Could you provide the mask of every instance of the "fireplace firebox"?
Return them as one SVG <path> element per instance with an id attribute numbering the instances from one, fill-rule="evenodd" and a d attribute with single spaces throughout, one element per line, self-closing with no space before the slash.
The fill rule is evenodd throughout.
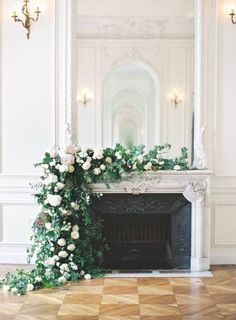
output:
<path id="1" fill-rule="evenodd" d="M 181 194 L 150 194 L 146 193 L 137 195 L 129 194 L 104 194 L 101 198 L 93 200 L 93 211 L 99 219 L 103 220 L 103 234 L 106 239 L 110 249 L 104 253 L 103 262 L 103 267 L 107 269 L 130 269 L 135 270 L 146 269 L 190 269 L 191 251 L 191 203 Z"/>

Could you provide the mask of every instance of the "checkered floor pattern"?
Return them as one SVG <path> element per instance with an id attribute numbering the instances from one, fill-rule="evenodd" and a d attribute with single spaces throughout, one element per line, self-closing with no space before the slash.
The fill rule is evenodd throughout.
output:
<path id="1" fill-rule="evenodd" d="M 213 269 L 214 278 L 101 278 L 89 280 L 84 280 L 74 283 L 69 283 L 62 287 L 54 289 L 42 289 L 21 297 L 14 296 L 0 292 L 0 320 L 87 320 L 140 320 L 166 320 L 170 319 L 175 320 L 212 320 L 219 319 L 236 320 L 236 266 L 234 267 L 218 267 Z"/>

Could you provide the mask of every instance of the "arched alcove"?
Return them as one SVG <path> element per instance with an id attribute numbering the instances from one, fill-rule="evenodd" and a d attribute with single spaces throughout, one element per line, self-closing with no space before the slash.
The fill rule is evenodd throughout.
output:
<path id="1" fill-rule="evenodd" d="M 160 99 L 159 78 L 153 69 L 145 64 L 141 62 L 139 63 L 132 63 L 121 66 L 113 70 L 108 74 L 103 83 L 103 106 L 102 110 L 103 128 L 103 145 L 108 146 L 117 143 L 130 143 L 139 144 L 144 144 L 148 147 L 160 142 Z"/>

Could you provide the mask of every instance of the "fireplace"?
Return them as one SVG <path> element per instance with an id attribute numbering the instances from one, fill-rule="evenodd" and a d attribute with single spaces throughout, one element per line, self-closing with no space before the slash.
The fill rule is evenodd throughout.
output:
<path id="1" fill-rule="evenodd" d="M 153 194 L 145 193 L 140 195 L 126 194 L 105 194 L 99 199 L 93 200 L 93 210 L 98 218 L 103 220 L 103 234 L 110 248 L 108 252 L 104 253 L 103 262 L 103 267 L 109 269 L 130 269 L 134 270 L 145 269 L 190 269 L 191 265 L 191 203 L 181 194 Z"/>

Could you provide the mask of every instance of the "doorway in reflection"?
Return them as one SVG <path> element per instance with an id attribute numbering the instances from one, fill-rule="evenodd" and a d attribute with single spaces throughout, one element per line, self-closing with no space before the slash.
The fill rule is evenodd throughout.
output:
<path id="1" fill-rule="evenodd" d="M 160 107 L 159 90 L 157 90 L 157 82 L 149 71 L 141 65 L 133 63 L 121 66 L 110 72 L 104 81 L 103 90 L 103 137 L 104 145 L 110 146 L 118 142 L 127 146 L 145 144 L 147 147 L 155 145 L 159 140 L 160 127 L 158 121 L 160 117 L 159 112 Z"/>

